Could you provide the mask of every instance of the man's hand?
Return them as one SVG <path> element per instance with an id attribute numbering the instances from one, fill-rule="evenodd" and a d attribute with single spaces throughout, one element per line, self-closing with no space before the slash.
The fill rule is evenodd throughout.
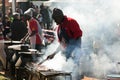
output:
<path id="1" fill-rule="evenodd" d="M 55 53 L 54 53 L 50 55 L 46 58 L 48 59 L 52 59 L 55 55 Z"/>
<path id="2" fill-rule="evenodd" d="M 19 40 L 23 43 L 25 43 L 25 39 L 23 39 Z"/>

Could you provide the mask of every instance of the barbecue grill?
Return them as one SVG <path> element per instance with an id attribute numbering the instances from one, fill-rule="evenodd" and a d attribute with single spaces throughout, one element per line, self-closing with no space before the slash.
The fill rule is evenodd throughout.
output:
<path id="1" fill-rule="evenodd" d="M 36 68 L 32 67 L 27 65 L 26 68 L 29 74 L 30 74 L 29 77 L 30 80 L 33 80 L 33 77 L 37 75 L 38 80 L 57 80 L 57 77 L 62 77 L 62 80 L 63 80 L 64 77 L 64 80 L 68 80 L 69 77 L 69 80 L 72 80 L 72 77 L 71 72 L 60 71 L 52 70 L 54 69 L 49 69 L 44 66 L 41 66 L 41 65 Z"/>

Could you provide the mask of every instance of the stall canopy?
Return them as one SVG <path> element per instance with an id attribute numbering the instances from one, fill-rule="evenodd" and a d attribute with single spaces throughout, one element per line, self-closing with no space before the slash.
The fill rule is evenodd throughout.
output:
<path id="1" fill-rule="evenodd" d="M 27 2 L 29 0 L 16 0 L 16 2 Z M 9 0 L 9 2 L 12 2 L 12 0 Z"/>

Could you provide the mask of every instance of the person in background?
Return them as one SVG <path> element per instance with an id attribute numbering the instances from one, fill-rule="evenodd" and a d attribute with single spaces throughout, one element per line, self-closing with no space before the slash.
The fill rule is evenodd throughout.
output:
<path id="1" fill-rule="evenodd" d="M 41 27 L 39 23 L 33 16 L 33 8 L 29 8 L 28 10 L 24 12 L 25 18 L 26 22 L 27 20 L 28 34 L 25 34 L 29 36 L 30 40 L 31 48 L 36 49 L 39 51 L 41 51 L 42 41 L 42 31 Z M 24 41 L 23 39 L 22 41 Z M 24 39 L 25 39 L 25 38 L 24 37 Z"/>
<path id="2" fill-rule="evenodd" d="M 13 14 L 13 22 L 11 24 L 11 39 L 15 41 L 19 41 L 25 36 L 27 32 L 27 28 L 24 22 L 21 21 L 20 14 L 16 12 L 14 13 Z"/>
<path id="3" fill-rule="evenodd" d="M 4 26 L 3 35 L 5 40 L 9 40 L 9 33 L 11 32 L 10 29 L 11 22 L 9 17 L 6 15 L 5 17 L 5 21 Z"/>
<path id="4" fill-rule="evenodd" d="M 42 3 L 40 6 L 40 14 L 41 14 L 43 19 L 42 19 L 44 26 L 45 29 L 50 29 L 51 27 L 50 12 L 51 12 L 51 11 L 48 6 L 46 6 Z"/>
<path id="5" fill-rule="evenodd" d="M 67 16 L 63 14 L 63 11 L 57 8 L 54 8 L 53 10 L 52 17 L 54 21 L 55 21 L 58 26 L 57 30 L 57 34 L 60 45 L 61 46 L 57 48 L 55 52 L 47 57 L 47 59 L 52 59 L 56 54 L 57 52 L 58 54 L 58 51 L 62 50 L 62 52 L 65 56 L 67 61 L 69 58 L 73 58 L 73 60 L 75 60 L 75 64 L 79 64 L 79 61 L 76 61 L 75 59 L 77 56 L 77 55 L 75 52 L 73 55 L 73 51 L 77 49 L 80 49 L 81 47 L 81 38 L 83 34 L 82 30 L 81 30 L 79 25 L 77 21 L 75 19 L 68 17 Z M 74 80 L 80 80 L 79 78 L 81 77 L 76 77 L 76 79 Z M 63 48 L 60 48 L 61 47 Z"/>
<path id="6" fill-rule="evenodd" d="M 9 18 L 11 22 L 13 21 L 12 12 L 12 8 L 10 6 L 9 9 L 8 9 L 6 14 Z"/>
<path id="7" fill-rule="evenodd" d="M 21 14 L 20 15 L 24 14 L 23 13 L 23 10 L 22 9 L 18 7 L 17 9 L 16 7 L 16 12 Z"/>
<path id="8" fill-rule="evenodd" d="M 2 31 L 3 33 L 3 26 L 1 18 L 0 19 L 0 61 L 2 62 L 3 68 L 4 69 L 6 69 L 6 54 L 4 50 L 4 41 L 3 43 L 4 39 Z"/>
<path id="9" fill-rule="evenodd" d="M 44 25 L 42 19 L 43 21 L 42 15 L 40 14 L 38 14 L 36 18 L 41 26 L 42 29 L 44 29 Z"/>

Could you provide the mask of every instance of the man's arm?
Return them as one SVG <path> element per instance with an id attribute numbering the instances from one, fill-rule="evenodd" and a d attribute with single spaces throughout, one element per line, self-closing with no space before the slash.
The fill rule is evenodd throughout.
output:
<path id="1" fill-rule="evenodd" d="M 32 31 L 32 32 L 29 36 L 31 37 L 35 35 L 36 33 L 36 31 Z"/>
<path id="2" fill-rule="evenodd" d="M 24 43 L 29 37 L 29 33 L 27 33 L 20 41 Z"/>
<path id="3" fill-rule="evenodd" d="M 51 59 L 55 57 L 54 56 L 60 51 L 60 44 L 55 51 L 47 57 L 47 59 Z"/>

